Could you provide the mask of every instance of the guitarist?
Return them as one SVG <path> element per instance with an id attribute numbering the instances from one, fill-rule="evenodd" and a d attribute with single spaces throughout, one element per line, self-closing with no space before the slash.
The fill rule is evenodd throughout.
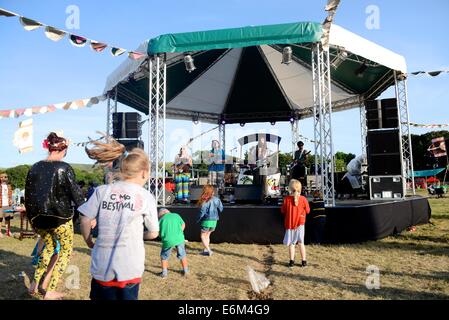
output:
<path id="1" fill-rule="evenodd" d="M 192 157 L 188 154 L 186 146 L 181 146 L 179 154 L 176 155 L 174 163 L 174 167 L 175 185 L 176 183 L 175 190 L 176 200 L 181 202 L 190 203 L 189 196 L 190 170 L 192 166 Z"/>
<path id="2" fill-rule="evenodd" d="M 209 163 L 208 170 L 209 180 L 209 184 L 215 186 L 219 186 L 219 189 L 223 187 L 224 180 L 225 162 L 225 152 L 221 147 L 219 141 L 213 139 L 211 149 L 209 153 Z"/>
<path id="3" fill-rule="evenodd" d="M 305 165 L 306 157 L 311 152 L 304 149 L 304 144 L 302 141 L 298 141 L 297 145 L 298 149 L 298 150 L 295 151 L 293 164 L 292 169 L 292 178 L 300 181 L 303 186 L 307 186 L 307 182 L 306 167 Z"/>

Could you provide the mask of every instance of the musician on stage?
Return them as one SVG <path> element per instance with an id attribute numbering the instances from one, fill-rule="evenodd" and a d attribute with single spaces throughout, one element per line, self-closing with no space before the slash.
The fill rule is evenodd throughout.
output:
<path id="1" fill-rule="evenodd" d="M 267 169 L 270 164 L 269 159 L 272 153 L 268 147 L 265 137 L 259 137 L 257 146 L 254 149 L 251 154 L 251 160 L 250 164 L 255 164 L 253 171 L 253 183 L 257 185 L 261 185 L 263 190 L 262 195 L 264 198 L 268 192 L 268 188 L 266 180 L 267 180 Z"/>
<path id="2" fill-rule="evenodd" d="M 179 154 L 176 155 L 174 163 L 174 167 L 175 185 L 176 183 L 175 192 L 176 200 L 181 202 L 190 203 L 189 196 L 189 189 L 190 175 L 190 171 L 193 165 L 191 156 L 188 153 L 186 146 L 181 146 Z"/>
<path id="3" fill-rule="evenodd" d="M 304 149 L 304 144 L 302 141 L 298 141 L 297 145 L 298 149 L 297 151 L 296 149 L 294 156 L 294 160 L 292 170 L 292 178 L 300 181 L 303 187 L 307 186 L 307 181 L 306 166 L 305 164 L 307 155 L 311 152 Z"/>
<path id="4" fill-rule="evenodd" d="M 209 177 L 209 184 L 215 186 L 219 186 L 219 189 L 223 187 L 224 180 L 225 160 L 225 151 L 221 147 L 219 141 L 213 139 L 211 149 L 209 153 L 209 162 L 210 164 L 208 168 Z"/>

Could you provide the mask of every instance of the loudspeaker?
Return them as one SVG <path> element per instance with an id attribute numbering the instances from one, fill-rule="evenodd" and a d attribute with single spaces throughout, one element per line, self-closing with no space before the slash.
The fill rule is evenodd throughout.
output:
<path id="1" fill-rule="evenodd" d="M 368 130 L 380 129 L 391 128 L 398 128 L 399 126 L 398 116 L 397 101 L 394 97 L 389 99 L 375 100 L 371 100 L 365 101 L 366 113 L 367 126 Z"/>
<path id="2" fill-rule="evenodd" d="M 400 152 L 399 133 L 399 129 L 386 129 L 384 130 L 367 131 L 367 139 L 368 173 L 370 176 L 393 175 L 402 175 L 402 166 Z"/>
<path id="3" fill-rule="evenodd" d="M 125 138 L 132 139 L 139 139 L 142 133 L 141 128 L 141 115 L 136 112 L 128 112 L 126 113 L 122 112 L 120 113 L 113 113 L 113 137 L 117 139 L 121 139 Z"/>
<path id="4" fill-rule="evenodd" d="M 142 140 L 118 139 L 117 140 L 118 142 L 124 145 L 127 151 L 131 151 L 134 148 L 139 148 L 144 149 L 144 143 Z"/>
<path id="5" fill-rule="evenodd" d="M 385 200 L 400 199 L 404 197 L 404 182 L 402 176 L 369 176 L 370 196 L 370 200 Z"/>
<path id="6" fill-rule="evenodd" d="M 235 200 L 241 202 L 259 202 L 261 201 L 262 193 L 262 186 L 258 185 L 236 185 L 235 188 L 234 192 Z"/>

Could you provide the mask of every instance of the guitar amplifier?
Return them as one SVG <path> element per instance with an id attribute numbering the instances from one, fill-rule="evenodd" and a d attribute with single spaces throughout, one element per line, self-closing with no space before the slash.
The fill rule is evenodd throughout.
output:
<path id="1" fill-rule="evenodd" d="M 402 176 L 369 176 L 370 198 L 372 200 L 398 200 L 404 198 L 405 194 L 405 188 L 404 182 Z"/>

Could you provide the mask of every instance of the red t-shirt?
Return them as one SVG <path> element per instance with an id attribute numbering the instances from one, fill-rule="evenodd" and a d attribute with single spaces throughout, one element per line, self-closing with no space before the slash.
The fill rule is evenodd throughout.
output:
<path id="1" fill-rule="evenodd" d="M 299 226 L 305 224 L 306 216 L 310 211 L 310 208 L 307 199 L 303 196 L 299 197 L 298 205 L 296 207 L 294 201 L 294 196 L 288 196 L 284 198 L 283 204 L 281 208 L 281 212 L 284 216 L 284 225 L 285 229 L 295 229 Z"/>

